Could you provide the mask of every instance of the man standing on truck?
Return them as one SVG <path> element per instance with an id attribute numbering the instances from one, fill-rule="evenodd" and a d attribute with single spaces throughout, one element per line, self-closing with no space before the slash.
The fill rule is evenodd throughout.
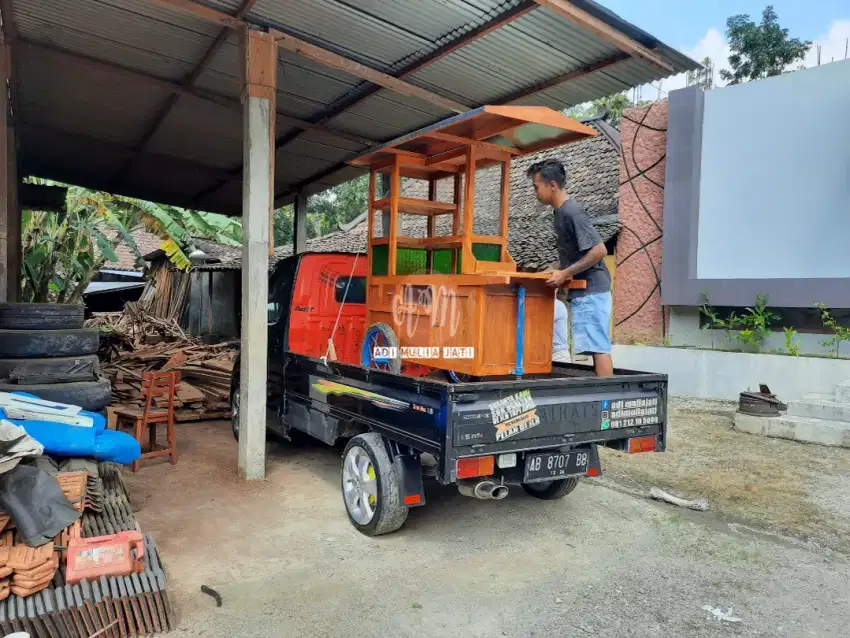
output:
<path id="1" fill-rule="evenodd" d="M 611 356 L 610 325 L 612 309 L 611 282 L 610 273 L 602 261 L 607 254 L 607 250 L 602 242 L 599 234 L 581 207 L 566 191 L 566 172 L 562 163 L 554 159 L 548 159 L 532 165 L 527 172 L 533 183 L 537 198 L 541 203 L 552 206 L 554 211 L 554 224 L 557 237 L 560 270 L 555 270 L 547 281 L 549 285 L 559 288 L 567 285 L 571 279 L 586 281 L 586 289 L 569 289 L 568 294 L 572 324 L 574 353 L 592 355 L 596 376 L 613 376 L 613 365 Z"/>

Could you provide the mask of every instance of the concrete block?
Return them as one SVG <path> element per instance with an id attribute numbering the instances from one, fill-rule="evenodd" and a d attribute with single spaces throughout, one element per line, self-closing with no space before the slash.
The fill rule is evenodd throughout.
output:
<path id="1" fill-rule="evenodd" d="M 835 421 L 795 416 L 765 417 L 759 417 L 735 413 L 734 428 L 744 432 L 777 438 L 782 438 L 801 442 L 832 446 L 850 447 L 850 422 Z"/>
<path id="2" fill-rule="evenodd" d="M 850 422 L 850 402 L 842 403 L 830 400 L 812 399 L 805 398 L 801 400 L 788 402 L 787 416 L 793 416 L 811 418 L 835 421 Z"/>
<path id="3" fill-rule="evenodd" d="M 836 388 L 836 392 L 835 401 L 843 403 L 850 403 L 850 379 L 841 383 L 837 384 Z"/>

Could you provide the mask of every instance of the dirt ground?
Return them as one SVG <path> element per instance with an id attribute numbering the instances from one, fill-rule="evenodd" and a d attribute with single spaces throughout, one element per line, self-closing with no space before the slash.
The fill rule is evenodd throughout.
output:
<path id="1" fill-rule="evenodd" d="M 835 448 L 751 435 L 732 429 L 735 403 L 675 399 L 670 401 L 668 450 L 663 454 L 625 455 L 606 450 L 602 451 L 602 459 L 607 479 L 623 489 L 645 494 L 653 486 L 660 487 L 686 499 L 707 498 L 711 507 L 725 519 L 736 520 L 770 530 L 791 534 L 850 554 L 850 449 Z"/>
<path id="2" fill-rule="evenodd" d="M 268 442 L 268 480 L 250 485 L 236 480 L 236 446 L 225 422 L 179 425 L 179 463 L 151 462 L 137 475 L 125 473 L 143 530 L 155 533 L 168 573 L 169 590 L 180 617 L 178 635 L 223 637 L 334 636 L 523 636 L 844 636 L 850 621 L 848 556 L 825 545 L 759 529 L 745 512 L 755 502 L 748 496 L 738 511 L 702 488 L 715 484 L 708 478 L 681 485 L 673 480 L 663 485 L 689 496 L 707 496 L 714 509 L 706 513 L 691 512 L 638 496 L 633 480 L 655 485 L 660 471 L 645 460 L 641 470 L 632 459 L 605 459 L 607 469 L 615 465 L 622 472 L 616 481 L 587 480 L 562 502 L 541 502 L 514 490 L 505 501 L 475 501 L 461 496 L 453 489 L 434 486 L 427 491 L 428 505 L 413 510 L 404 529 L 376 540 L 359 535 L 348 523 L 338 489 L 340 449 Z M 708 437 L 725 437 L 722 415 L 693 416 L 683 407 L 672 414 L 673 454 L 655 455 L 659 462 L 670 458 L 671 476 L 687 476 L 678 457 L 687 455 L 687 428 L 704 429 Z M 839 465 L 819 487 L 829 494 L 820 497 L 786 487 L 781 490 L 823 517 L 832 509 L 846 516 L 848 504 Z M 731 609 L 740 624 L 717 619 L 705 607 Z M 221 608 L 199 590 L 202 583 L 216 589 L 224 600 Z M 717 495 L 748 482 L 717 481 Z M 717 459 L 702 452 L 706 468 Z"/>

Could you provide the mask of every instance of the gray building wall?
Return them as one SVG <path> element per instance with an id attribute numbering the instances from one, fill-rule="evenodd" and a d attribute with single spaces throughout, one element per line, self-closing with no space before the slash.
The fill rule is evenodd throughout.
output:
<path id="1" fill-rule="evenodd" d="M 768 294 L 772 307 L 811 307 L 818 301 L 834 308 L 850 308 L 850 252 L 848 248 L 850 209 L 850 128 L 846 125 L 850 106 L 850 59 L 754 82 L 704 92 L 694 87 L 670 93 L 665 199 L 662 298 L 666 306 L 696 306 L 706 292 L 715 306 L 745 306 L 753 303 L 757 293 Z"/>

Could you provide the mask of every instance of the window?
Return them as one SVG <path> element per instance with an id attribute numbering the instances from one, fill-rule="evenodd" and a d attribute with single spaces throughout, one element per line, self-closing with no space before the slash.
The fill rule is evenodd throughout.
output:
<path id="1" fill-rule="evenodd" d="M 346 277 L 338 277 L 335 286 L 335 301 L 338 303 L 347 303 L 366 304 L 366 278 L 361 276 L 355 276 L 350 278 Z M 346 295 L 346 286 L 348 289 Z"/>

